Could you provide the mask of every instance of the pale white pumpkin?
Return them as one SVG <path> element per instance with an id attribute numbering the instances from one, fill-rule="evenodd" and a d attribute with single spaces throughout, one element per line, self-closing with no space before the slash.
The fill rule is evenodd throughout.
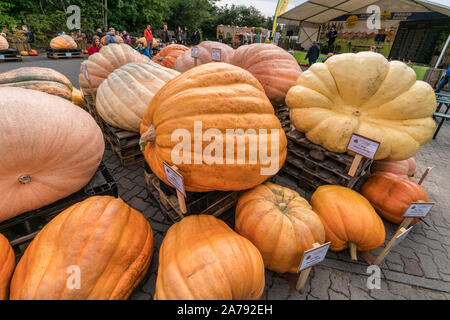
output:
<path id="1" fill-rule="evenodd" d="M 5 37 L 4 38 L 1 34 L 0 37 L 0 51 L 3 50 L 5 50 L 9 48 L 9 44 Z"/>
<path id="2" fill-rule="evenodd" d="M 117 69 L 109 75 L 107 79 L 101 83 L 97 91 L 96 106 L 98 112 L 102 119 L 111 125 L 129 131 L 138 132 L 142 119 L 144 113 L 153 97 L 166 83 L 180 74 L 178 71 L 164 67 L 153 62 L 146 63 L 129 63 Z"/>
<path id="3" fill-rule="evenodd" d="M 416 81 L 415 72 L 404 63 L 397 61 L 389 61 L 380 54 L 369 52 L 362 52 L 355 54 L 349 53 L 336 55 L 330 58 L 324 63 L 316 63 L 298 77 L 297 85 L 291 88 L 286 97 L 286 102 L 290 108 L 291 120 L 297 130 L 304 132 L 309 140 L 324 147 L 330 151 L 344 153 L 353 132 L 381 143 L 374 159 L 404 160 L 411 157 L 418 152 L 419 148 L 431 139 L 435 128 L 435 123 L 431 117 L 436 108 L 435 94 L 431 86 L 423 81 Z"/>

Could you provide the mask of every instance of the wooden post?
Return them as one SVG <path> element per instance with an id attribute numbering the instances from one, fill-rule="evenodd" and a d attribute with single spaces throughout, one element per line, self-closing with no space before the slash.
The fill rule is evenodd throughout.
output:
<path id="1" fill-rule="evenodd" d="M 429 173 L 433 168 L 434 167 L 428 167 L 425 171 L 421 177 L 420 182 L 419 180 L 418 184 L 421 185 Z"/>
<path id="2" fill-rule="evenodd" d="M 355 175 L 360 163 L 362 159 L 362 156 L 358 154 L 356 154 L 351 166 L 350 170 L 349 170 L 348 174 L 353 177 Z"/>
<path id="3" fill-rule="evenodd" d="M 194 59 L 194 66 L 197 66 L 198 65 L 198 61 L 197 60 L 199 59 L 195 58 Z"/>
<path id="4" fill-rule="evenodd" d="M 393 237 L 389 242 L 387 245 L 376 259 L 374 263 L 372 264 L 377 265 L 379 265 L 390 251 L 390 250 L 392 246 L 395 242 L 396 241 L 398 236 L 407 231 L 406 230 L 406 229 L 402 227 L 400 227 Z"/>
<path id="5" fill-rule="evenodd" d="M 398 231 L 399 230 L 402 228 L 407 229 L 410 225 L 414 219 L 415 218 L 405 218 L 401 223 L 399 226 L 399 227 Z"/>
<path id="6" fill-rule="evenodd" d="M 304 287 L 311 271 L 312 267 L 310 267 L 301 271 L 296 285 L 296 290 L 299 291 L 303 290 Z M 319 243 L 313 243 L 313 248 L 321 247 Z"/>
<path id="7" fill-rule="evenodd" d="M 89 86 L 93 101 L 94 105 L 96 102 L 96 96 L 93 89 L 92 83 L 91 83 L 89 74 L 88 69 L 86 65 L 84 65 L 84 66 L 86 70 L 86 74 L 88 75 L 87 79 Z"/>
<path id="8" fill-rule="evenodd" d="M 185 198 L 183 194 L 177 189 L 176 189 L 179 206 L 181 211 L 183 215 L 187 213 L 186 203 L 185 202 Z M 180 173 L 179 172 L 178 168 L 174 165 L 170 167 L 178 173 Z M 182 219 L 185 216 L 181 216 Z"/>

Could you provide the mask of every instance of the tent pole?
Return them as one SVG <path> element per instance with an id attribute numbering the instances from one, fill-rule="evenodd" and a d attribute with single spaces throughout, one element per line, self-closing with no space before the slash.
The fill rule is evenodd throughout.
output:
<path id="1" fill-rule="evenodd" d="M 437 69 L 441 62 L 444 56 L 450 41 L 450 34 L 449 34 L 445 44 L 441 53 L 434 68 L 435 69 Z"/>

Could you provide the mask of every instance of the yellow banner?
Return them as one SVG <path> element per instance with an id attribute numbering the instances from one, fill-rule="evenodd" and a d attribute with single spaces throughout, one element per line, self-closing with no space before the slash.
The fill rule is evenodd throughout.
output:
<path id="1" fill-rule="evenodd" d="M 274 19 L 273 29 L 272 32 L 272 37 L 274 33 L 275 33 L 277 25 L 277 19 L 279 15 L 283 14 L 286 10 L 290 1 L 291 0 L 279 0 L 278 3 Z"/>

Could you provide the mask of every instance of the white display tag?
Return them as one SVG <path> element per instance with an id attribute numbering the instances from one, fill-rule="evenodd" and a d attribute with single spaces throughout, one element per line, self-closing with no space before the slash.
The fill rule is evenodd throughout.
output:
<path id="1" fill-rule="evenodd" d="M 82 67 L 82 70 L 84 75 L 87 80 L 90 80 L 89 75 L 87 71 L 87 67 L 84 65 L 80 66 Z"/>
<path id="2" fill-rule="evenodd" d="M 314 248 L 304 252 L 302 259 L 302 260 L 298 269 L 298 272 L 311 267 L 323 261 L 324 260 L 329 248 L 331 243 L 329 242 L 319 246 L 321 247 Z"/>
<path id="3" fill-rule="evenodd" d="M 199 54 L 199 48 L 197 47 L 192 47 L 191 50 L 191 57 L 194 58 L 198 58 Z"/>
<path id="4" fill-rule="evenodd" d="M 0 55 L 0 60 L 4 60 L 5 58 L 5 56 L 4 55 Z"/>
<path id="5" fill-rule="evenodd" d="M 361 136 L 357 134 L 353 134 L 351 138 L 347 147 L 347 150 L 352 151 L 362 156 L 370 159 L 374 159 L 376 153 L 380 145 L 380 142 L 375 141 L 366 137 Z"/>
<path id="6" fill-rule="evenodd" d="M 215 61 L 220 62 L 221 60 L 221 49 L 213 48 L 212 51 L 212 60 Z"/>
<path id="7" fill-rule="evenodd" d="M 404 214 L 403 217 L 408 218 L 422 218 L 428 215 L 434 205 L 434 203 L 426 202 L 414 202 L 412 203 L 411 203 L 407 210 Z"/>
<path id="8" fill-rule="evenodd" d="M 184 186 L 184 181 L 183 176 L 170 167 L 171 166 L 165 162 L 163 162 L 164 169 L 167 181 L 172 184 L 175 188 L 185 196 L 186 196 L 186 194 Z"/>
<path id="9" fill-rule="evenodd" d="M 71 57 L 72 55 L 72 53 L 68 52 L 67 52 L 64 54 L 68 57 Z"/>

